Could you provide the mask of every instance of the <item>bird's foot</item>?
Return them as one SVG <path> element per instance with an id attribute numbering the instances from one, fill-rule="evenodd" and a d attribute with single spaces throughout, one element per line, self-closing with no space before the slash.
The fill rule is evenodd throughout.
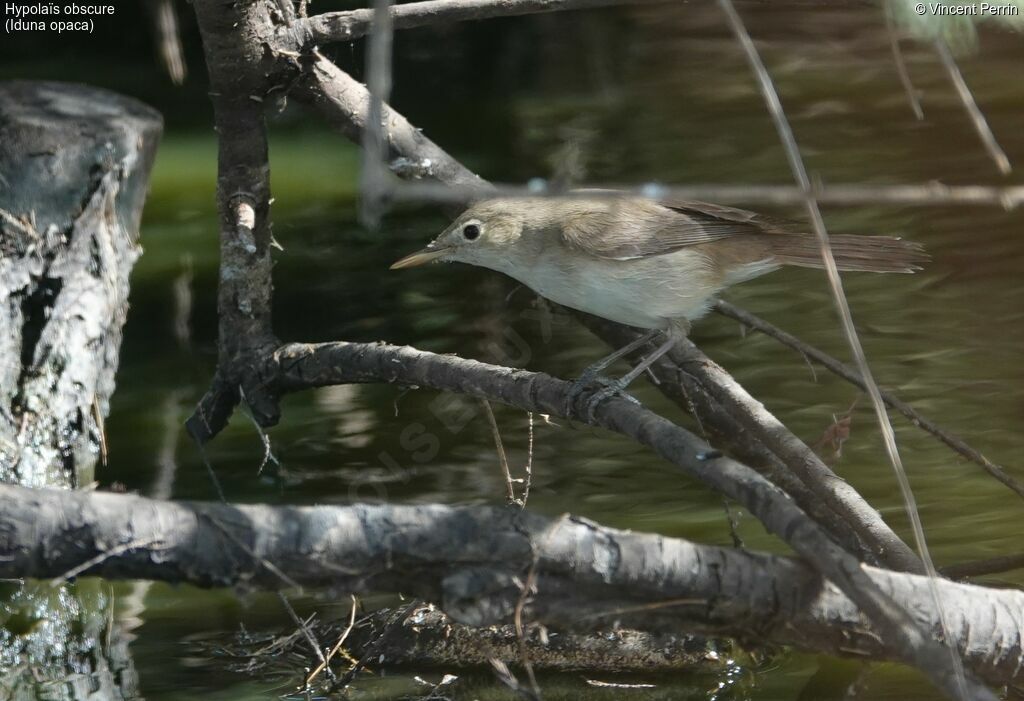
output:
<path id="1" fill-rule="evenodd" d="M 596 386 L 604 388 L 612 385 L 617 381 L 611 378 L 600 375 L 599 371 L 586 369 L 578 378 L 572 382 L 566 395 L 565 408 L 566 415 L 570 414 L 574 405 L 580 396 Z"/>
<path id="2" fill-rule="evenodd" d="M 625 390 L 629 383 L 620 379 L 606 383 L 603 388 L 593 393 L 587 400 L 584 410 L 584 414 L 588 421 L 594 421 L 596 410 L 600 404 L 609 399 L 617 396 L 637 405 L 641 405 L 640 401 L 625 392 Z"/>

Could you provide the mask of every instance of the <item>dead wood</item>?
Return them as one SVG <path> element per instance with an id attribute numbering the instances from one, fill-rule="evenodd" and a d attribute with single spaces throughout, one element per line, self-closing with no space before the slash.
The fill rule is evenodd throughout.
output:
<path id="1" fill-rule="evenodd" d="M 34 485 L 69 485 L 92 480 L 92 470 L 103 448 L 103 422 L 113 390 L 127 305 L 129 274 L 139 254 L 138 227 L 150 169 L 162 129 L 161 115 L 138 102 L 104 90 L 63 83 L 15 81 L 0 83 L 0 329 L 0 481 Z"/>
<path id="2" fill-rule="evenodd" d="M 529 620 L 575 630 L 597 629 L 614 624 L 656 632 L 693 632 L 732 636 L 756 645 L 779 643 L 814 651 L 872 659 L 906 660 L 905 646 L 863 618 L 860 607 L 800 560 L 611 529 L 567 516 L 553 521 L 516 508 L 376 505 L 296 507 L 155 501 L 131 495 L 0 486 L 0 533 L 4 533 L 0 577 L 52 578 L 90 561 L 87 573 L 111 579 L 142 578 L 201 585 L 281 588 L 283 584 L 270 567 L 289 572 L 300 584 L 361 592 L 399 591 L 434 601 L 454 620 L 474 627 L 509 622 L 521 594 L 519 583 L 536 558 L 538 565 L 537 592 L 525 604 Z M 946 606 L 958 612 L 950 633 L 968 668 L 993 684 L 1019 680 L 1024 593 L 941 581 L 937 584 Z M 931 606 L 923 605 L 929 587 L 924 577 L 863 566 L 862 575 L 913 618 L 917 626 L 935 636 L 940 624 Z M 137 547 L 117 549 L 132 540 Z"/>

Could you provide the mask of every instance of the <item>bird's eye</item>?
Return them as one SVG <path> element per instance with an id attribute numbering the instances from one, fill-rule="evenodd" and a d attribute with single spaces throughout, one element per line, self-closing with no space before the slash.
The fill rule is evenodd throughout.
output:
<path id="1" fill-rule="evenodd" d="M 475 240 L 479 237 L 481 232 L 479 226 L 475 224 L 468 224 L 463 227 L 462 232 L 465 239 L 471 241 Z"/>

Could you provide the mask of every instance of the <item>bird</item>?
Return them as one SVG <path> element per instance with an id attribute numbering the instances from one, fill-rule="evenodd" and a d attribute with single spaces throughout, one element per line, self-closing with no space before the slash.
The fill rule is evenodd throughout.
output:
<path id="1" fill-rule="evenodd" d="M 586 368 L 572 386 L 567 406 L 588 386 L 598 380 L 604 387 L 589 399 L 586 411 L 591 417 L 598 403 L 610 396 L 623 393 L 630 383 L 689 334 L 691 324 L 706 314 L 720 293 L 731 286 L 765 275 L 783 266 L 824 268 L 819 239 L 795 222 L 742 209 L 701 202 L 651 198 L 597 189 L 572 191 L 571 196 L 546 198 L 494 197 L 473 203 L 427 246 L 394 262 L 390 269 L 404 269 L 432 262 L 460 262 L 502 272 L 557 304 L 646 331 L 635 340 Z M 913 273 L 930 259 L 919 244 L 891 236 L 831 235 L 830 245 L 838 270 L 885 273 Z M 614 362 L 664 335 L 663 342 L 616 381 L 601 377 L 601 372 Z"/>

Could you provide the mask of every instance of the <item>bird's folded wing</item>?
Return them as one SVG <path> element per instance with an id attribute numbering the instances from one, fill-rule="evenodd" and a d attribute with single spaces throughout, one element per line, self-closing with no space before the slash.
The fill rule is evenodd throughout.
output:
<path id="1" fill-rule="evenodd" d="M 588 208 L 570 219 L 562 228 L 562 239 L 567 246 L 596 257 L 617 260 L 627 260 L 667 254 L 683 248 L 734 237 L 765 236 L 792 230 L 782 222 L 745 210 L 698 202 L 663 203 L 635 198 L 607 199 L 605 206 Z"/>

